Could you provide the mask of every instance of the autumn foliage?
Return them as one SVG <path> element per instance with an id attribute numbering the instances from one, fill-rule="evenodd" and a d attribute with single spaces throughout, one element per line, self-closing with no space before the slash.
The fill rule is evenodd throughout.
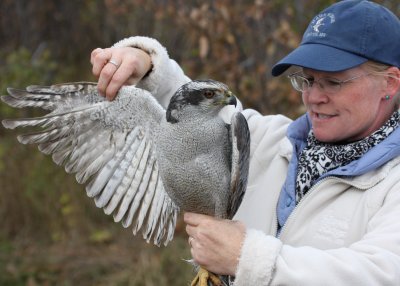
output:
<path id="1" fill-rule="evenodd" d="M 240 99 L 246 108 L 253 108 L 265 114 L 282 113 L 294 119 L 304 111 L 299 93 L 293 90 L 285 76 L 273 78 L 269 71 L 276 62 L 299 44 L 303 32 L 311 18 L 334 0 L 234 0 L 207 1 L 185 0 L 115 0 L 55 1 L 1 0 L 0 8 L 0 93 L 5 94 L 7 87 L 24 87 L 30 84 L 41 84 L 94 79 L 89 61 L 90 51 L 97 47 L 108 47 L 119 40 L 134 35 L 143 35 L 156 38 L 166 47 L 171 57 L 177 61 L 191 78 L 212 78 L 226 83 Z M 146 244 L 140 237 L 133 238 L 130 230 L 125 230 L 96 208 L 91 200 L 86 197 L 83 187 L 32 146 L 21 146 L 15 139 L 16 132 L 0 129 L 0 285 L 187 285 L 192 273 L 182 258 L 190 258 L 182 225 L 178 226 L 176 241 L 170 247 L 162 249 Z M 32 110 L 15 111 L 0 103 L 0 118 L 34 115 Z M 377 2 L 385 5 L 399 16 L 400 12 L 398 1 L 382 0 Z"/>

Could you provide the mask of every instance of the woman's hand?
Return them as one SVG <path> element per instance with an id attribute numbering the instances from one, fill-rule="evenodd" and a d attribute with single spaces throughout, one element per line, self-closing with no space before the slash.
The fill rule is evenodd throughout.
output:
<path id="1" fill-rule="evenodd" d="M 124 85 L 128 85 L 137 84 L 150 70 L 152 68 L 150 55 L 143 50 L 131 47 L 123 47 L 119 48 L 113 47 L 115 48 L 108 48 L 104 49 L 98 48 L 92 51 L 90 61 L 92 65 L 92 71 L 95 77 L 98 78 L 98 88 L 100 95 L 105 96 L 109 100 L 113 100 L 115 97 L 119 89 Z"/>
<path id="2" fill-rule="evenodd" d="M 192 213 L 184 213 L 184 220 L 187 225 L 186 230 L 189 236 L 189 243 L 191 246 L 191 253 L 195 262 L 206 269 L 214 273 L 224 275 L 234 275 L 236 270 L 241 251 L 241 248 L 245 237 L 246 229 L 243 223 L 238 221 L 224 220 L 204 215 Z"/>

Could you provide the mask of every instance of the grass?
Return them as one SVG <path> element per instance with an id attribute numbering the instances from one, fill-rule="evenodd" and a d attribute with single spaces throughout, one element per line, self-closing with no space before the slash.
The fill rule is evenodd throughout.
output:
<path id="1" fill-rule="evenodd" d="M 83 186 L 77 184 L 73 176 L 66 174 L 62 168 L 55 166 L 50 157 L 37 152 L 36 147 L 17 144 L 13 132 L 4 132 L 0 138 L 0 184 L 0 275 L 0 286 L 71 285 L 112 285 L 142 286 L 163 285 L 189 285 L 193 275 L 192 267 L 182 259 L 191 258 L 186 236 L 181 221 L 178 225 L 174 240 L 166 247 L 159 247 L 146 243 L 141 236 L 134 237 L 129 229 L 125 229 L 119 224 L 114 223 L 112 217 L 104 215 L 103 211 L 95 207 L 92 199 L 87 197 Z"/>
<path id="2" fill-rule="evenodd" d="M 159 247 L 148 244 L 139 237 L 134 237 L 126 230 L 119 230 L 109 239 L 103 242 L 92 242 L 88 240 L 71 240 L 47 244 L 37 241 L 33 241 L 28 238 L 12 241 L 2 240 L 0 244 L 0 285 L 9 286 L 27 285 L 31 286 L 40 285 L 125 285 L 134 286 L 173 285 L 188 285 L 193 275 L 192 267 L 183 260 L 190 257 L 187 241 L 183 235 L 179 235 L 166 247 Z"/>

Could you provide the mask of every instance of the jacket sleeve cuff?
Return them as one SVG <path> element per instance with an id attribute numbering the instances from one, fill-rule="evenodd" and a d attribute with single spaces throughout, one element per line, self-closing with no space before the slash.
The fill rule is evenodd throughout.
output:
<path id="1" fill-rule="evenodd" d="M 136 36 L 124 39 L 116 43 L 113 47 L 133 47 L 141 49 L 150 55 L 153 67 L 150 73 L 137 84 L 136 86 L 147 90 L 155 96 L 160 103 L 165 107 L 169 101 L 170 98 L 179 87 L 190 80 L 189 78 L 185 76 L 183 72 L 177 63 L 169 58 L 167 51 L 158 41 L 152 38 L 141 36 Z"/>
<path id="2" fill-rule="evenodd" d="M 276 260 L 282 246 L 282 242 L 278 239 L 272 236 L 269 236 L 258 230 L 252 229 L 247 230 L 245 241 L 242 248 L 241 254 L 236 272 L 234 286 L 255 285 L 268 285 L 272 278 Z"/>

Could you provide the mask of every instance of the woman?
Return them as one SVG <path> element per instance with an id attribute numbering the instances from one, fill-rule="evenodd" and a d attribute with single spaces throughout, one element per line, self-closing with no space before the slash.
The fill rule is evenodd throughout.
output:
<path id="1" fill-rule="evenodd" d="M 384 7 L 368 1 L 345 0 L 328 7 L 312 20 L 299 47 L 272 68 L 273 75 L 278 76 L 291 66 L 296 68 L 289 76 L 294 88 L 301 92 L 308 113 L 293 122 L 284 116 L 263 116 L 253 110 L 244 110 L 252 134 L 251 159 L 248 189 L 234 222 L 186 212 L 184 217 L 194 260 L 212 272 L 235 276 L 234 285 L 400 285 L 400 136 L 398 107 L 400 86 L 400 20 Z M 119 42 L 111 49 L 97 49 L 92 52 L 93 73 L 99 78 L 98 90 L 111 100 L 123 84 L 136 84 L 151 91 L 164 105 L 179 86 L 189 80 L 175 62 L 169 59 L 165 49 L 154 39 L 134 37 Z"/>

